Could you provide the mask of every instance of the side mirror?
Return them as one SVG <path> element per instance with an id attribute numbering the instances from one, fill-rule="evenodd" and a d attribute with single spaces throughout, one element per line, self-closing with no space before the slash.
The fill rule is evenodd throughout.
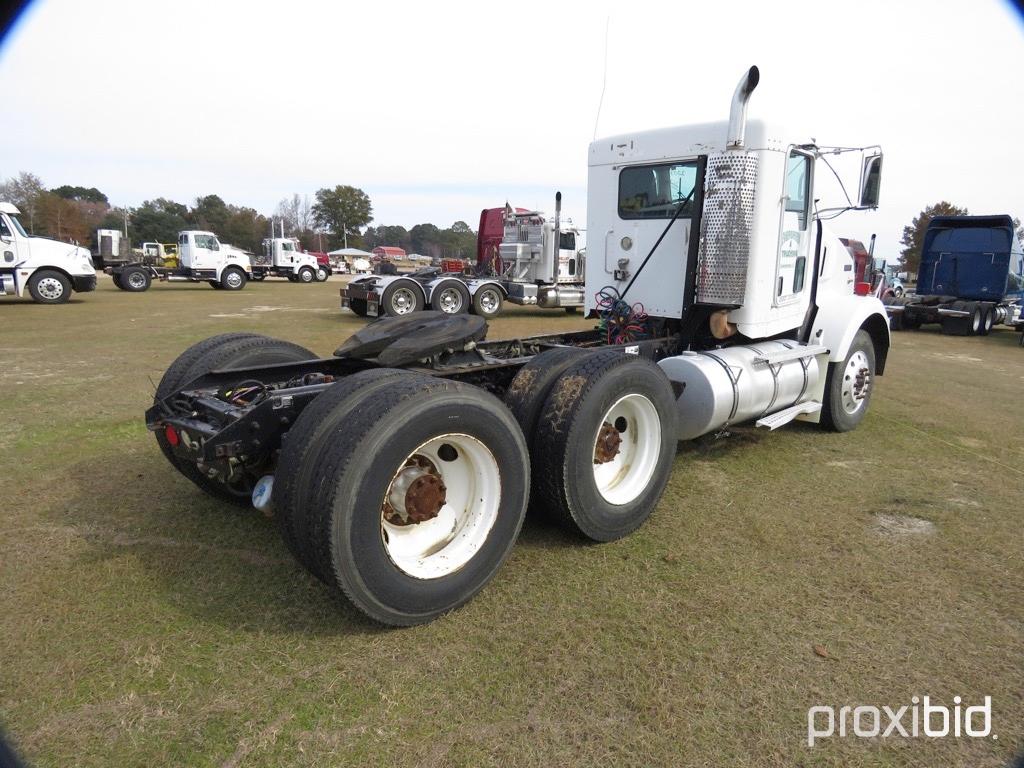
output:
<path id="1" fill-rule="evenodd" d="M 879 204 L 882 164 L 883 154 L 878 154 L 865 157 L 862 166 L 860 191 L 859 196 L 859 208 L 877 208 Z"/>
<path id="2" fill-rule="evenodd" d="M 12 237 L 6 234 L 0 234 L 0 241 L 1 241 L 6 244 L 10 244 L 12 241 Z"/>

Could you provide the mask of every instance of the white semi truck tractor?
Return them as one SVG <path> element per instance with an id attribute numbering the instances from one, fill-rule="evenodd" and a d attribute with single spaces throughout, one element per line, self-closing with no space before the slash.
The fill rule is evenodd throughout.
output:
<path id="1" fill-rule="evenodd" d="M 487 320 L 475 315 L 420 312 L 371 322 L 324 358 L 291 343 L 249 333 L 221 334 L 188 348 L 164 374 L 145 419 L 167 460 L 186 478 L 213 497 L 273 514 L 285 542 L 302 564 L 368 616 L 389 626 L 424 623 L 469 601 L 495 575 L 512 548 L 529 504 L 583 538 L 606 543 L 637 530 L 658 506 L 673 466 L 677 443 L 748 421 L 771 431 L 797 418 L 842 433 L 864 420 L 890 348 L 887 316 L 878 298 L 854 295 L 852 256 L 816 213 L 822 152 L 808 138 L 746 119 L 747 103 L 760 75 L 751 67 L 736 89 L 729 121 L 623 135 L 592 142 L 589 159 L 588 216 L 590 260 L 585 276 L 586 307 L 600 318 L 596 330 L 487 341 Z M 879 150 L 863 156 L 858 209 L 877 207 L 881 168 Z M 686 514 L 686 510 L 663 508 L 660 514 Z"/>
<path id="2" fill-rule="evenodd" d="M 306 283 L 321 282 L 327 280 L 329 276 L 327 269 L 319 264 L 315 256 L 302 251 L 298 239 L 283 236 L 263 239 L 263 252 L 253 258 L 253 280 L 262 280 L 269 276 L 284 277 L 293 282 Z"/>
<path id="3" fill-rule="evenodd" d="M 96 288 L 96 274 L 91 255 L 87 249 L 69 243 L 28 235 L 19 220 L 20 210 L 10 202 L 0 202 L 0 295 L 24 297 L 26 293 L 38 304 L 60 304 L 68 301 L 73 292 L 90 292 Z"/>
<path id="4" fill-rule="evenodd" d="M 111 275 L 116 286 L 128 292 L 140 292 L 148 290 L 154 280 L 176 282 L 208 282 L 213 288 L 233 291 L 243 289 L 254 273 L 248 254 L 234 247 L 221 244 L 214 232 L 189 230 L 179 232 L 177 247 L 178 265 L 173 267 L 163 267 L 137 262 L 104 268 L 104 272 Z"/>

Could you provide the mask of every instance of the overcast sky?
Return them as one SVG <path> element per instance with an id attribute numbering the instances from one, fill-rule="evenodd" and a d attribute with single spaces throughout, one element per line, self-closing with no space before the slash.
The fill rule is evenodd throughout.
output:
<path id="1" fill-rule="evenodd" d="M 732 89 L 747 66 L 758 64 L 762 81 L 751 102 L 750 116 L 777 119 L 823 144 L 882 144 L 886 155 L 880 211 L 846 215 L 833 223 L 838 233 L 864 239 L 878 232 L 878 255 L 895 255 L 902 227 L 926 204 L 946 198 L 977 213 L 1024 215 L 1024 156 L 1017 142 L 1024 126 L 1024 27 L 1011 4 L 995 0 L 906 2 L 632 2 L 392 2 L 254 1 L 36 0 L 0 47 L 0 77 L 6 96 L 0 178 L 31 170 L 49 185 L 97 186 L 117 205 L 133 205 L 161 195 L 185 203 L 210 192 L 270 214 L 281 197 L 343 183 L 361 187 L 371 196 L 376 224 L 451 223 L 462 218 L 475 228 L 480 209 L 505 203 L 550 209 L 555 190 L 563 190 L 566 210 L 579 221 L 585 214 L 587 145 L 593 138 L 602 86 L 608 25 L 607 80 L 597 135 L 727 118 Z"/>

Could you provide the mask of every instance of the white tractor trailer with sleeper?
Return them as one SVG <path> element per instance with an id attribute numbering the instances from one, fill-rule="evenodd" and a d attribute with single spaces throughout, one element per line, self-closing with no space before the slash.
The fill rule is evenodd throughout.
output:
<path id="1" fill-rule="evenodd" d="M 586 272 L 587 306 L 602 318 L 596 330 L 503 340 L 486 340 L 487 323 L 478 315 L 420 312 L 371 322 L 325 359 L 286 341 L 245 333 L 216 335 L 189 348 L 167 369 L 145 418 L 168 462 L 201 489 L 218 498 L 272 514 L 287 545 L 302 564 L 372 619 L 392 626 L 430 621 L 469 600 L 494 576 L 513 546 L 529 504 L 583 537 L 606 543 L 641 527 L 662 496 L 678 442 L 750 420 L 770 430 L 798 418 L 838 432 L 855 428 L 864 418 L 889 349 L 888 321 L 879 299 L 854 295 L 850 253 L 813 210 L 821 152 L 811 143 L 746 118 L 747 101 L 759 78 L 753 67 L 738 85 L 729 121 L 597 139 L 590 147 L 588 197 L 591 262 Z M 870 151 L 863 163 L 859 208 L 876 207 L 882 155 Z"/>
<path id="2" fill-rule="evenodd" d="M 65 304 L 74 292 L 90 292 L 96 288 L 96 274 L 91 255 L 87 249 L 66 242 L 28 235 L 19 219 L 19 209 L 11 203 L 0 201 L 0 295 L 23 297 L 27 294 L 38 304 Z"/>

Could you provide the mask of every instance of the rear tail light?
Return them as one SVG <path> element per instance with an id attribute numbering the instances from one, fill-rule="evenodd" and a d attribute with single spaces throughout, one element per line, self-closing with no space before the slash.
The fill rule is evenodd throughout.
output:
<path id="1" fill-rule="evenodd" d="M 164 432 L 168 443 L 173 447 L 179 446 L 180 441 L 179 435 L 173 426 L 169 424 L 165 426 Z"/>

